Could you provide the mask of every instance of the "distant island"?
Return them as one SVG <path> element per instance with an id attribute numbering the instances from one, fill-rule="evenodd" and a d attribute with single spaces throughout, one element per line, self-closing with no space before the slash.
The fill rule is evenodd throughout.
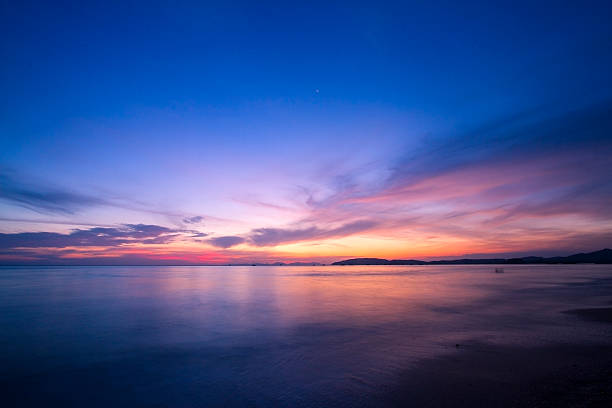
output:
<path id="1" fill-rule="evenodd" d="M 482 259 L 467 259 L 445 260 L 430 261 L 412 260 L 391 260 L 376 258 L 359 258 L 349 259 L 332 263 L 332 265 L 453 265 L 476 264 L 578 264 L 582 263 L 601 264 L 612 264 L 612 249 L 604 249 L 602 250 L 589 253 L 581 253 L 563 257 L 543 257 L 533 256 L 518 258 L 502 259 L 504 258 Z"/>

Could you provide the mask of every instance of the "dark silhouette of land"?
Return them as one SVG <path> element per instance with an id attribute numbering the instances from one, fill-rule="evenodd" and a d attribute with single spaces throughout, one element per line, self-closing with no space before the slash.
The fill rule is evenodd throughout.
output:
<path id="1" fill-rule="evenodd" d="M 376 258 L 356 258 L 335 262 L 331 265 L 453 265 L 476 264 L 579 264 L 583 263 L 598 264 L 612 264 L 612 249 L 603 249 L 603 250 L 587 253 L 581 253 L 563 257 L 543 257 L 533 256 L 518 258 L 467 259 L 427 261 L 417 260 L 391 260 Z"/>

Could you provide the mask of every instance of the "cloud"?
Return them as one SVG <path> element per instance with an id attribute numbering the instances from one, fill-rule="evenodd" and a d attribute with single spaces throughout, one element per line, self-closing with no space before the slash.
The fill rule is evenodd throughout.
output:
<path id="1" fill-rule="evenodd" d="M 336 191 L 325 200 L 309 202 L 314 219 L 370 216 L 374 213 L 393 218 L 395 213 L 400 217 L 414 210 L 440 213 L 442 217 L 452 213 L 467 213 L 496 207 L 499 211 L 512 211 L 514 216 L 520 216 L 522 210 L 533 212 L 535 207 L 541 207 L 540 213 L 545 213 L 546 206 L 554 203 L 554 208 L 581 214 L 599 216 L 603 215 L 601 203 L 609 203 L 612 199 L 612 181 L 610 174 L 612 163 L 612 100 L 586 108 L 555 115 L 538 110 L 521 112 L 481 126 L 477 129 L 454 137 L 430 141 L 420 149 L 407 152 L 389 166 L 390 175 L 374 189 L 353 183 L 339 185 L 333 181 L 329 189 Z M 344 178 L 354 180 L 354 175 L 348 173 Z M 570 199 L 572 205 L 562 205 Z"/>
<path id="2" fill-rule="evenodd" d="M 607 102 L 572 111 L 558 114 L 545 114 L 543 109 L 531 110 L 514 114 L 482 125 L 476 129 L 459 134 L 453 137 L 429 141 L 423 148 L 408 152 L 392 165 L 392 173 L 387 182 L 387 187 L 415 183 L 427 178 L 456 171 L 476 165 L 490 164 L 494 165 L 499 162 L 512 163 L 518 171 L 521 163 L 529 159 L 538 158 L 545 159 L 549 157 L 570 152 L 582 156 L 601 156 L 609 153 L 612 146 L 612 100 Z"/>
<path id="3" fill-rule="evenodd" d="M 342 237 L 368 230 L 376 226 L 376 222 L 369 220 L 359 220 L 333 228 L 321 228 L 314 226 L 303 228 L 259 228 L 251 230 L 251 232 L 244 236 L 225 236 L 208 239 L 206 242 L 218 248 L 222 248 L 226 249 L 244 243 L 248 243 L 259 247 L 274 246 L 282 244 L 304 241 L 321 240 L 336 237 Z"/>
<path id="4" fill-rule="evenodd" d="M 238 236 L 222 236 L 220 237 L 212 238 L 207 241 L 214 246 L 220 248 L 229 248 L 240 244 L 246 242 L 245 238 Z"/>
<path id="5" fill-rule="evenodd" d="M 7 174 L 0 174 L 0 199 L 7 202 L 41 213 L 74 214 L 76 211 L 86 207 L 109 204 L 106 200 L 96 197 L 60 189 L 40 186 L 19 182 L 15 180 Z"/>
<path id="6" fill-rule="evenodd" d="M 318 240 L 346 236 L 372 229 L 378 223 L 370 220 L 359 220 L 354 222 L 348 223 L 336 228 L 324 229 L 315 226 L 306 228 L 289 229 L 277 228 L 260 228 L 252 230 L 248 237 L 249 241 L 256 246 L 273 246 L 281 244 L 303 241 Z"/>
<path id="7" fill-rule="evenodd" d="M 77 192 L 61 187 L 54 187 L 42 182 L 29 182 L 20 177 L 16 177 L 9 171 L 0 169 L 0 200 L 10 204 L 25 208 L 40 214 L 58 215 L 72 215 L 88 208 L 102 206 L 112 207 L 153 214 L 167 216 L 179 224 L 181 220 L 186 224 L 199 224 L 206 218 L 202 216 L 186 216 L 182 213 L 172 211 L 165 208 L 159 209 L 145 203 L 124 198 L 114 195 L 103 198 L 94 195 Z"/>
<path id="8" fill-rule="evenodd" d="M 155 225 L 135 224 L 126 224 L 122 226 L 113 228 L 97 227 L 86 229 L 76 229 L 66 234 L 50 232 L 0 233 L 0 249 L 31 248 L 54 248 L 77 247 L 115 247 L 130 244 L 165 244 L 177 238 L 182 231 Z"/>
<path id="9" fill-rule="evenodd" d="M 204 219 L 204 217 L 200 216 L 194 216 L 190 217 L 185 217 L 183 220 L 184 223 L 189 224 L 197 224 L 201 223 Z"/>

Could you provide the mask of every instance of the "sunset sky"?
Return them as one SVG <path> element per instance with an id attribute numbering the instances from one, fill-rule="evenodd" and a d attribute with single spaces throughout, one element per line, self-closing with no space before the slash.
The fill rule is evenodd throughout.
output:
<path id="1" fill-rule="evenodd" d="M 612 247 L 612 7 L 610 2 L 495 2 L 380 2 L 248 2 L 192 2 L 13 2 L 0 5 L 0 87 L 0 264 L 83 264 L 216 263 L 317 261 L 327 262 L 354 257 L 401 259 L 569 254 Z"/>

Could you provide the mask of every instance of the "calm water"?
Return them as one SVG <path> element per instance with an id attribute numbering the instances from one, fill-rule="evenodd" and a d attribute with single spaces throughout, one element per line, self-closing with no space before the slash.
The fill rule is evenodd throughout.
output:
<path id="1" fill-rule="evenodd" d="M 506 266 L 503 274 L 494 273 L 494 266 L 482 266 L 206 267 L 74 267 L 0 268 L 0 389 L 15 405 L 112 406 L 342 406 L 377 405 L 379 393 L 418 361 L 455 352 L 455 344 L 487 343 L 531 346 L 567 342 L 587 344 L 612 341 L 609 325 L 583 321 L 562 310 L 611 305 L 612 266 Z"/>

